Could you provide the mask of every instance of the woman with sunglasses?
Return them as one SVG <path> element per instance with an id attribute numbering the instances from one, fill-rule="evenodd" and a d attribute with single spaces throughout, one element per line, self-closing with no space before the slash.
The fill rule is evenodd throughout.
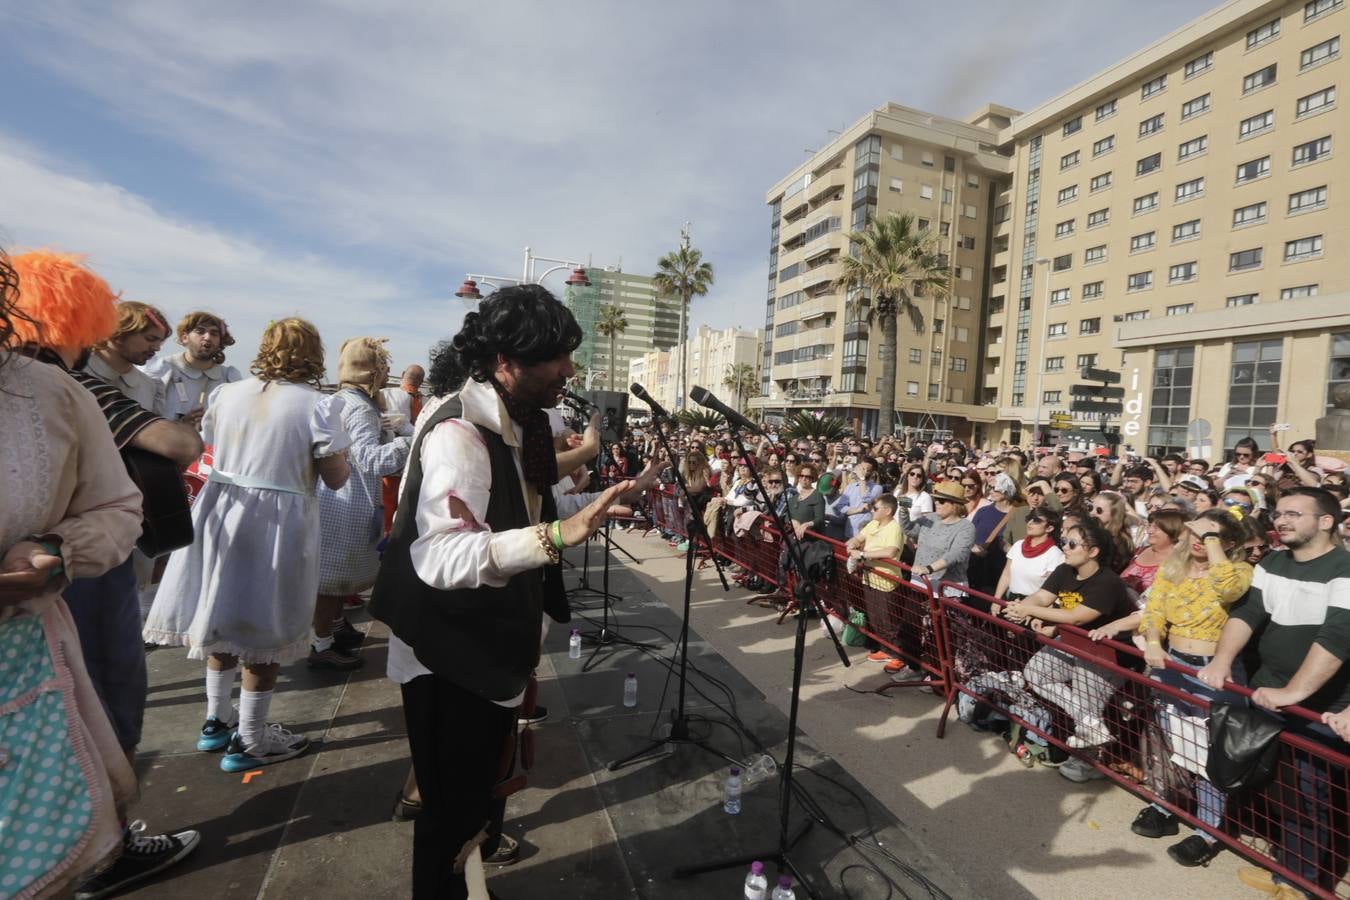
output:
<path id="1" fill-rule="evenodd" d="M 1086 517 L 1088 511 L 1087 506 L 1084 502 L 1082 494 L 1082 485 L 1077 475 L 1066 472 L 1055 476 L 1053 483 L 1053 489 L 1061 514 L 1073 514 Z"/>
<path id="2" fill-rule="evenodd" d="M 1128 502 L 1122 495 L 1113 491 L 1102 491 L 1094 498 L 1089 507 L 1089 515 L 1101 524 L 1112 537 L 1117 571 L 1123 571 L 1135 553 L 1136 546 L 1142 545 L 1146 537 L 1146 525 L 1130 510 Z"/>
<path id="3" fill-rule="evenodd" d="M 1100 621 L 1112 621 L 1128 615 L 1135 609 L 1124 584 L 1112 568 L 1112 540 L 1095 520 L 1085 520 L 1065 533 L 1064 545 L 1065 563 L 1054 571 L 1039 590 L 1024 599 L 1007 604 L 1002 613 L 1012 621 L 1029 622 L 1042 634 L 1053 635 L 1055 625 L 1068 624 L 1087 629 Z M 1022 672 L 1027 684 L 1037 693 L 1060 706 L 1074 721 L 1074 732 L 1066 742 L 1075 749 L 1102 745 L 1114 739 L 1101 717 L 1120 680 L 1117 676 L 1104 674 L 1091 665 L 1052 647 L 1044 647 L 1033 656 Z"/>
<path id="4" fill-rule="evenodd" d="M 1213 702 L 1220 694 L 1191 675 L 1184 675 L 1173 666 L 1175 662 L 1199 671 L 1212 661 L 1231 606 L 1248 592 L 1254 569 L 1245 560 L 1244 533 L 1239 520 L 1229 511 L 1211 510 L 1187 525 L 1188 533 L 1164 561 L 1155 579 L 1138 629 L 1145 639 L 1145 662 L 1154 670 L 1153 677 L 1163 683 Z M 1168 849 L 1169 856 L 1185 867 L 1206 865 L 1220 851 L 1218 841 L 1199 828 L 1196 832 Z M 1212 832 L 1221 829 L 1226 796 L 1202 776 L 1193 777 L 1198 817 Z M 1177 819 L 1160 806 L 1149 805 L 1138 814 L 1131 828 L 1137 835 L 1154 838 L 1179 833 Z M 1164 695 L 1162 715 L 1204 716 L 1204 709 Z"/>
<path id="5" fill-rule="evenodd" d="M 1267 511 L 1275 509 L 1280 495 L 1280 489 L 1276 480 L 1269 474 L 1261 472 L 1250 477 L 1247 483 L 1248 487 L 1254 489 L 1257 493 L 1260 506 Z"/>
<path id="6" fill-rule="evenodd" d="M 911 463 L 905 467 L 900 479 L 893 492 L 900 506 L 904 506 L 913 519 L 934 511 L 933 497 L 928 491 L 928 480 L 923 465 Z"/>
<path id="7" fill-rule="evenodd" d="M 1260 450 L 1255 440 L 1250 437 L 1243 437 L 1236 442 L 1229 461 L 1220 468 L 1219 474 L 1220 484 L 1235 475 L 1253 473 L 1257 467 Z"/>
<path id="8" fill-rule="evenodd" d="M 1015 542 L 1008 552 L 1005 566 L 994 593 L 995 598 L 1009 601 L 1023 599 L 1039 590 L 1051 573 L 1064 562 L 1064 554 L 1056 542 L 1061 520 L 1058 512 L 1042 507 L 1027 512 L 1025 520 L 1026 535 Z"/>
<path id="9" fill-rule="evenodd" d="M 894 514 L 898 503 L 892 495 L 881 494 L 871 503 L 872 519 L 846 545 L 849 571 L 854 572 L 860 567 L 867 569 L 862 575 L 862 604 L 869 631 L 874 634 L 894 634 L 899 625 L 896 610 L 892 608 L 891 598 L 902 575 L 900 568 L 894 561 L 899 558 L 904 538 Z M 875 640 L 868 636 L 869 661 L 889 664 L 895 658 Z"/>
<path id="10" fill-rule="evenodd" d="M 681 459 L 679 468 L 688 489 L 689 497 L 695 506 L 693 514 L 702 517 L 708 502 L 716 492 L 712 483 L 713 475 L 708 459 L 700 442 L 692 441 Z M 685 552 L 688 548 L 688 540 L 677 534 L 670 542 L 680 552 Z M 685 502 L 681 496 L 680 503 Z"/>

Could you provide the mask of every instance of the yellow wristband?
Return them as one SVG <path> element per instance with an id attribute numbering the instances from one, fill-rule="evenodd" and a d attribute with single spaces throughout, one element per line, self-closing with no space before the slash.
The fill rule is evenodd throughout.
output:
<path id="1" fill-rule="evenodd" d="M 553 545 L 560 553 L 565 547 L 561 532 L 561 524 L 560 520 L 554 520 L 551 526 L 550 533 Z"/>

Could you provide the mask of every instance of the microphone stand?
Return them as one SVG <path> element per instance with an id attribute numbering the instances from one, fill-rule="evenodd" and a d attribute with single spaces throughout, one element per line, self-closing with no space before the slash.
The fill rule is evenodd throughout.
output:
<path id="1" fill-rule="evenodd" d="M 696 507 L 661 424 L 666 419 L 653 410 L 652 418 L 660 445 L 671 462 L 680 495 L 684 497 L 689 514 L 687 533 L 688 537 L 685 560 L 683 620 L 676 650 L 678 657 L 678 692 L 677 707 L 670 712 L 671 728 L 667 736 L 655 739 L 632 754 L 612 762 L 607 767 L 609 771 L 616 771 L 650 755 L 657 750 L 669 744 L 693 744 L 720 758 L 731 759 L 707 744 L 705 740 L 691 735 L 686 707 L 686 695 L 689 627 L 691 612 L 691 594 L 694 577 L 696 548 L 701 538 L 711 552 L 712 543 L 700 511 Z M 729 585 L 717 554 L 712 552 L 712 558 L 724 591 L 729 591 Z"/>
<path id="2" fill-rule="evenodd" d="M 790 831 L 790 811 L 801 682 L 803 674 L 807 616 L 805 610 L 808 605 L 815 606 L 843 664 L 847 667 L 851 664 L 806 573 L 802 548 L 791 523 L 778 513 L 776 500 L 767 504 L 767 512 L 782 535 L 798 576 L 794 590 L 794 597 L 798 604 L 797 625 L 794 647 L 792 682 L 785 758 L 780 774 L 778 843 L 775 848 L 675 869 L 673 875 L 678 878 L 745 865 L 757 860 L 774 860 L 780 872 L 785 869 L 792 873 L 795 883 L 803 886 L 807 894 L 813 898 L 817 895 L 790 856 L 793 847 L 810 829 L 813 821 L 809 818 L 801 822 L 795 832 Z M 761 497 L 768 498 L 755 463 L 745 447 L 738 430 L 733 427 L 731 433 L 741 458 L 747 461 L 756 487 Z"/>

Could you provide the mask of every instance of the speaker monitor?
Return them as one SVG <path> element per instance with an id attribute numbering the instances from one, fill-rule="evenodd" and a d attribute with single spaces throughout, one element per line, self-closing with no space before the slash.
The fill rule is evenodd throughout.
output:
<path id="1" fill-rule="evenodd" d="M 601 438 L 606 445 L 623 440 L 626 432 L 627 407 L 629 395 L 625 392 L 595 390 L 582 392 L 582 396 L 597 407 L 601 414 Z"/>

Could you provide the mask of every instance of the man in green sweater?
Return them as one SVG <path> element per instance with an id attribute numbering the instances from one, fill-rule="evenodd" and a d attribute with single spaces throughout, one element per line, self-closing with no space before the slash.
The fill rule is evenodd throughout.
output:
<path id="1" fill-rule="evenodd" d="M 1267 555 L 1257 566 L 1249 594 L 1233 611 L 1223 631 L 1213 661 L 1197 674 L 1201 681 L 1217 690 L 1230 678 L 1233 661 L 1256 632 L 1261 631 L 1258 648 L 1261 663 L 1251 680 L 1255 705 L 1271 710 L 1297 705 L 1332 718 L 1350 706 L 1350 668 L 1342 664 L 1350 654 L 1350 553 L 1334 539 L 1341 512 L 1334 496 L 1321 488 L 1295 488 L 1281 497 L 1273 518 L 1284 549 Z M 1275 855 L 1282 865 L 1314 884 L 1330 887 L 1339 878 L 1332 868 L 1331 817 L 1344 820 L 1346 810 L 1333 808 L 1327 762 L 1298 751 L 1293 758 L 1298 771 L 1297 803 L 1282 807 L 1281 837 Z M 1291 716 L 1285 718 L 1286 730 L 1330 746 L 1338 752 L 1350 755 L 1350 746 L 1326 724 Z M 1298 896 L 1289 885 L 1281 883 L 1261 868 L 1239 869 L 1239 877 L 1245 884 L 1278 896 Z"/>

